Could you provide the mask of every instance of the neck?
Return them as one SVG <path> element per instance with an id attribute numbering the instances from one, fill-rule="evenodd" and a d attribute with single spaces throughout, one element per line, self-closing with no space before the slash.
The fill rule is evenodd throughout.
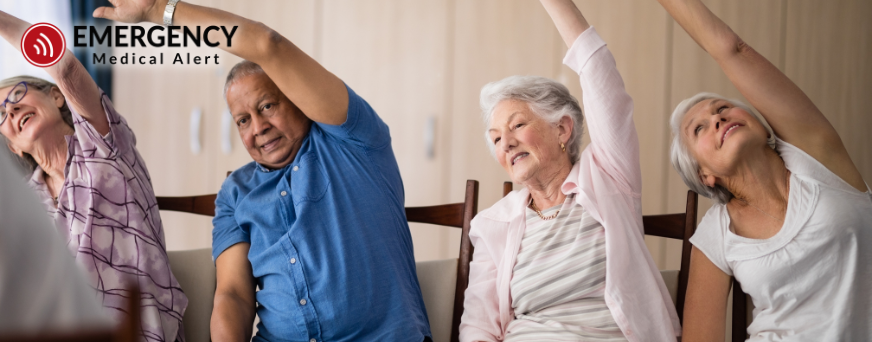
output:
<path id="1" fill-rule="evenodd" d="M 530 192 L 532 198 L 536 206 L 541 210 L 547 209 L 563 202 L 566 197 L 561 190 L 561 186 L 569 174 L 573 165 L 567 162 L 565 164 L 542 173 L 541 176 L 526 183 L 525 186 Z"/>
<path id="2" fill-rule="evenodd" d="M 783 161 L 774 150 L 766 147 L 763 153 L 745 159 L 743 164 L 739 166 L 735 174 L 724 178 L 722 184 L 734 195 L 734 199 L 729 202 L 733 205 L 751 205 L 772 215 L 786 208 L 789 192 L 789 173 Z"/>
<path id="3" fill-rule="evenodd" d="M 30 154 L 45 174 L 45 180 L 51 189 L 59 189 L 59 186 L 51 186 L 61 184 L 64 182 L 64 169 L 66 165 L 68 150 L 67 144 L 63 134 L 47 134 L 45 137 L 38 140 L 35 147 Z"/>

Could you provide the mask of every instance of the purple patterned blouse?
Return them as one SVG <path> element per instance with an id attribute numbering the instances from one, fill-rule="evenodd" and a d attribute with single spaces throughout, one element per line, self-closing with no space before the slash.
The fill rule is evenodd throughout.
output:
<path id="1" fill-rule="evenodd" d="M 164 233 L 149 175 L 144 162 L 135 147 L 136 141 L 134 134 L 122 117 L 117 113 L 105 93 L 101 100 L 110 125 L 110 133 L 103 137 L 78 113 L 72 111 L 75 134 L 67 136 L 68 152 L 64 183 L 58 197 L 56 207 L 44 181 L 42 168 L 37 167 L 29 182 L 48 208 L 77 263 L 108 314 L 119 322 L 124 317 L 125 299 L 132 284 L 138 284 L 141 292 L 141 320 L 145 341 L 183 341 L 182 319 L 188 300 L 171 271 L 166 251 Z"/>

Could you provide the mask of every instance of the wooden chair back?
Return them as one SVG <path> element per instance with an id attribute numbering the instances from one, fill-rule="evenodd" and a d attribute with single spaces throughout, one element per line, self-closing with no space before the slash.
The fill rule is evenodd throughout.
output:
<path id="1" fill-rule="evenodd" d="M 678 275 L 678 285 L 676 299 L 676 310 L 679 318 L 683 323 L 683 312 L 684 304 L 687 288 L 690 264 L 691 244 L 689 240 L 695 231 L 697 224 L 697 212 L 698 194 L 688 189 L 686 204 L 686 209 L 684 213 L 669 214 L 661 215 L 643 215 L 643 226 L 645 234 L 649 235 L 682 240 L 682 252 L 681 263 Z M 503 197 L 513 190 L 513 182 L 505 182 L 503 188 Z"/>
<path id="2" fill-rule="evenodd" d="M 452 322 L 451 342 L 458 342 L 460 321 L 463 311 L 464 294 L 469 282 L 469 266 L 473 253 L 473 247 L 469 239 L 470 222 L 478 210 L 478 181 L 467 180 L 464 202 L 433 206 L 421 207 L 406 207 L 405 210 L 408 222 L 412 222 L 432 224 L 457 228 L 461 229 L 460 249 L 458 258 Z M 202 215 L 214 216 L 216 194 L 180 197 L 156 197 L 159 210 L 166 210 L 184 212 Z"/>
<path id="3" fill-rule="evenodd" d="M 732 324 L 731 329 L 733 342 L 744 342 L 749 336 L 747 332 L 747 328 L 750 322 L 750 314 L 749 310 L 752 309 L 752 305 L 748 305 L 749 299 L 746 293 L 744 293 L 738 281 L 733 277 L 731 277 L 732 283 L 733 298 L 732 301 Z"/>
<path id="4" fill-rule="evenodd" d="M 0 342 L 133 342 L 137 341 L 141 338 L 140 319 L 141 301 L 139 288 L 135 285 L 129 290 L 130 295 L 126 302 L 125 309 L 128 314 L 118 327 L 99 330 L 91 330 L 59 333 L 47 332 L 41 332 L 35 335 L 20 335 L 12 336 L 0 335 Z"/>

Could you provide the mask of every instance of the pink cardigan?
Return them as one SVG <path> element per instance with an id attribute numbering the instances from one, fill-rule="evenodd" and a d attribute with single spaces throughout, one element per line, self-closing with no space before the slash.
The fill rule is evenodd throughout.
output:
<path id="1" fill-rule="evenodd" d="M 614 58 L 592 26 L 578 37 L 564 59 L 564 63 L 579 74 L 584 97 L 583 103 L 591 140 L 560 189 L 566 194 L 577 193 L 576 200 L 605 228 L 606 244 L 606 277 L 605 300 L 618 325 L 629 341 L 675 341 L 681 329 L 672 300 L 644 242 L 641 209 L 641 176 L 638 138 L 632 118 L 633 103 L 616 68 Z M 460 327 L 460 341 L 502 341 L 507 324 L 514 319 L 510 291 L 510 280 L 525 229 L 524 210 L 530 194 L 524 189 L 513 192 L 489 208 L 481 212 L 473 219 L 470 237 L 475 249 L 470 268 L 469 285 L 465 293 L 464 311 Z"/>

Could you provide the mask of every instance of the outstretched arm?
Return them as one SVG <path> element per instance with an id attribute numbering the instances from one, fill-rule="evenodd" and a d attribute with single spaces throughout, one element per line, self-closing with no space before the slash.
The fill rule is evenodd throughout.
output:
<path id="1" fill-rule="evenodd" d="M 101 99 L 101 92 L 82 64 L 77 60 L 71 51 L 66 50 L 61 60 L 57 63 L 45 69 L 54 80 L 65 97 L 67 104 L 89 122 L 102 136 L 109 132 L 109 124 L 103 109 Z M 13 46 L 20 51 L 21 39 L 30 24 L 4 12 L 0 11 L 0 35 Z"/>
<path id="2" fill-rule="evenodd" d="M 282 92 L 308 117 L 314 121 L 327 124 L 338 125 L 344 123 L 347 117 L 348 95 L 344 83 L 287 39 L 263 24 L 221 10 L 179 2 L 174 13 L 173 25 L 186 26 L 195 26 L 224 25 L 229 33 L 236 26 L 236 31 L 232 37 L 232 45 L 228 47 L 225 40 L 218 47 L 235 55 L 260 65 Z M 101 7 L 95 10 L 94 16 L 128 23 L 146 21 L 161 24 L 167 0 L 116 0 L 113 7 Z M 222 36 L 217 31 L 211 31 L 217 37 Z"/>
<path id="3" fill-rule="evenodd" d="M 580 11 L 574 3 L 570 0 L 541 0 L 542 4 L 552 19 L 567 47 L 571 47 L 579 35 L 590 27 Z"/>
<path id="4" fill-rule="evenodd" d="M 767 120 L 775 132 L 781 139 L 798 147 L 813 157 L 854 187 L 866 192 L 866 187 L 859 172 L 850 157 L 835 129 L 809 98 L 785 75 L 766 59 L 747 44 L 703 4 L 698 0 L 658 0 L 671 15 L 705 51 L 713 57 L 734 85 Z"/>
<path id="5" fill-rule="evenodd" d="M 553 21 L 569 50 L 563 62 L 579 75 L 584 96 L 582 105 L 588 127 L 588 133 L 591 139 L 590 152 L 604 162 L 600 164 L 608 173 L 627 186 L 624 190 L 638 195 L 641 191 L 641 172 L 639 162 L 639 149 L 638 138 L 632 118 L 633 102 L 625 87 L 612 55 L 596 31 L 591 27 L 571 0 L 540 0 Z"/>

